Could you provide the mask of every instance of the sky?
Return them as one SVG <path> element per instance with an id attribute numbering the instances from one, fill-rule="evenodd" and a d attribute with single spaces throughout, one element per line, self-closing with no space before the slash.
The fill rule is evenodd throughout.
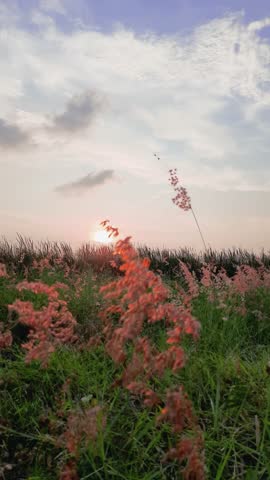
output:
<path id="1" fill-rule="evenodd" d="M 267 0 L 141 0 L 0 0 L 0 234 L 13 241 L 18 233 L 39 240 L 67 241 L 76 246 L 94 239 L 100 221 L 109 218 L 114 226 L 119 227 L 122 236 L 131 235 L 136 243 L 169 248 L 188 247 L 201 250 L 203 246 L 192 213 L 180 210 L 172 203 L 173 191 L 168 179 L 168 169 L 177 168 L 181 183 L 187 189 L 207 245 L 217 249 L 237 247 L 269 251 L 270 230 L 270 6 Z"/>

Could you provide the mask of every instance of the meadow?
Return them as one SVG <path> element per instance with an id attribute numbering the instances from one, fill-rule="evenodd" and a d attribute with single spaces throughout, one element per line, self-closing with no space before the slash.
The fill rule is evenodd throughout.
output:
<path id="1" fill-rule="evenodd" d="M 137 480 L 216 480 L 227 479 L 266 480 L 270 478 L 270 255 L 263 252 L 259 255 L 238 249 L 217 252 L 206 248 L 200 254 L 187 249 L 177 250 L 156 249 L 133 245 L 131 237 L 119 239 L 119 230 L 106 220 L 100 223 L 107 236 L 114 239 L 113 245 L 84 245 L 75 253 L 68 244 L 44 242 L 36 244 L 20 235 L 14 245 L 2 239 L 0 247 L 0 476 L 5 480 L 109 480 L 114 479 Z M 192 212 L 204 246 L 205 241 L 185 187 L 180 186 L 176 169 L 170 171 L 170 181 L 175 193 L 173 201 L 178 208 Z"/>
<path id="2" fill-rule="evenodd" d="M 188 251 L 162 251 L 133 247 L 130 239 L 119 240 L 114 247 L 84 246 L 75 254 L 69 246 L 46 243 L 35 245 L 29 240 L 20 237 L 16 246 L 3 241 L 0 246 L 0 344 L 1 352 L 0 387 L 0 472 L 3 479 L 49 480 L 102 479 L 152 480 L 157 479 L 270 479 L 270 381 L 269 347 L 270 283 L 269 257 L 263 253 L 260 258 L 242 251 L 208 252 L 200 256 Z M 112 234 L 117 236 L 117 230 L 105 224 Z"/>

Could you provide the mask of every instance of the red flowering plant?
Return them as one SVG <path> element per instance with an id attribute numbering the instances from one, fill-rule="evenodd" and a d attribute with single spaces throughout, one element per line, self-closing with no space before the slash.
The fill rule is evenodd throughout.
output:
<path id="1" fill-rule="evenodd" d="M 48 299 L 48 305 L 43 307 L 39 310 L 35 310 L 32 302 L 18 299 L 12 304 L 8 306 L 9 312 L 15 312 L 18 314 L 19 322 L 29 328 L 27 341 L 21 345 L 27 352 L 25 359 L 27 363 L 34 360 L 39 360 L 43 366 L 47 365 L 50 354 L 54 351 L 57 345 L 72 342 L 76 339 L 74 329 L 76 325 L 76 321 L 68 309 L 66 300 L 60 299 L 59 293 L 58 289 L 67 289 L 66 285 L 59 283 L 49 286 L 41 282 L 31 282 L 23 281 L 16 286 L 19 291 L 28 290 L 36 294 L 43 293 L 47 295 Z"/>
<path id="2" fill-rule="evenodd" d="M 55 273 L 59 276 L 60 273 L 63 279 L 69 279 L 70 275 L 76 273 L 75 268 L 70 266 L 67 261 L 63 255 L 54 256 L 50 251 L 46 256 L 46 257 L 38 259 L 34 259 L 31 266 L 31 277 L 37 275 L 39 278 L 54 277 Z"/>
<path id="3" fill-rule="evenodd" d="M 181 438 L 177 445 L 169 450 L 164 459 L 165 460 L 177 460 L 181 462 L 186 460 L 186 466 L 182 471 L 184 479 L 193 480 L 191 479 L 201 480 L 205 478 L 202 454 L 203 448 L 203 441 L 201 433 L 197 429 L 196 418 L 193 413 L 192 404 L 182 386 L 175 390 L 167 392 L 165 404 L 158 419 L 158 422 L 168 421 L 171 424 L 175 433 L 182 433 L 186 428 L 198 431 L 197 436 L 192 438 L 187 436 Z"/>
<path id="4" fill-rule="evenodd" d="M 206 245 L 205 240 L 200 227 L 198 220 L 191 203 L 191 199 L 188 193 L 186 188 L 181 185 L 177 172 L 177 168 L 169 170 L 169 181 L 174 190 L 176 194 L 172 199 L 173 203 L 179 208 L 185 211 L 189 211 L 190 210 L 193 216 L 199 232 L 205 249 L 206 251 Z"/>
<path id="5" fill-rule="evenodd" d="M 216 267 L 210 264 L 205 264 L 202 269 L 201 284 L 201 288 L 207 296 L 210 302 L 216 304 L 217 308 L 221 309 L 224 315 L 224 319 L 228 319 L 230 315 L 236 313 L 242 316 L 247 314 L 247 303 L 251 307 L 250 302 L 255 304 L 257 312 L 260 318 L 260 302 L 264 303 L 265 296 L 262 294 L 270 285 L 270 270 L 261 264 L 257 269 L 247 265 L 242 265 L 237 267 L 236 272 L 232 277 L 228 277 L 224 267 L 218 271 Z M 258 295 L 261 290 L 262 295 Z M 264 309 L 262 304 L 262 310 Z"/>
<path id="6" fill-rule="evenodd" d="M 106 422 L 106 416 L 101 406 L 97 405 L 84 409 L 78 408 L 70 411 L 66 421 L 66 428 L 62 435 L 59 436 L 57 440 L 57 445 L 66 448 L 70 455 L 78 458 L 81 448 L 86 447 L 89 443 L 95 441 L 99 433 L 105 428 Z"/>
<path id="7" fill-rule="evenodd" d="M 10 330 L 5 330 L 4 332 L 4 325 L 2 321 L 0 324 L 0 350 L 1 350 L 5 349 L 11 346 L 13 341 L 12 334 Z"/>
<path id="8" fill-rule="evenodd" d="M 102 434 L 106 424 L 106 416 L 102 408 L 98 405 L 84 409 L 77 408 L 70 411 L 66 419 L 64 432 L 56 439 L 56 446 L 67 450 L 68 454 L 68 459 L 61 468 L 59 478 L 59 480 L 79 480 L 77 469 L 78 467 L 78 460 L 82 451 L 88 449 L 90 443 L 95 450 L 96 444 L 99 435 Z"/>
<path id="9" fill-rule="evenodd" d="M 3 322 L 0 322 L 0 350 L 3 350 L 9 348 L 12 344 L 13 340 L 11 332 Z M 9 278 L 6 267 L 6 265 L 2 263 L 0 263 L 0 278 L 5 280 Z"/>
<path id="10" fill-rule="evenodd" d="M 0 264 L 0 277 L 4 278 L 8 277 L 7 270 L 5 264 L 1 263 Z"/>
<path id="11" fill-rule="evenodd" d="M 191 210 L 191 199 L 187 192 L 186 188 L 180 185 L 179 180 L 177 173 L 177 169 L 170 169 L 169 172 L 170 176 L 169 180 L 176 193 L 176 195 L 172 200 L 173 202 L 177 207 L 186 211 Z"/>
<path id="12" fill-rule="evenodd" d="M 198 339 L 200 324 L 192 315 L 191 310 L 190 294 L 180 307 L 170 301 L 170 291 L 164 284 L 160 276 L 149 270 L 150 263 L 148 258 L 141 259 L 130 241 L 131 237 L 127 237 L 123 240 L 118 240 L 115 245 L 115 254 L 120 256 L 122 263 L 119 269 L 125 274 L 100 289 L 104 296 L 106 303 L 100 315 L 104 323 L 104 332 L 106 350 L 116 364 L 122 365 L 123 369 L 121 377 L 116 383 L 122 385 L 132 393 L 142 397 L 145 405 L 152 407 L 162 404 L 162 395 L 156 392 L 154 386 L 155 378 L 161 377 L 168 368 L 173 372 L 179 371 L 185 363 L 185 353 L 181 345 L 181 341 L 184 335 L 191 335 L 194 339 Z M 155 323 L 165 321 L 167 338 L 166 342 L 167 346 L 162 352 L 144 333 L 146 325 Z M 179 397 L 179 401 L 183 406 L 185 415 L 181 429 L 176 427 L 170 403 L 166 403 L 166 417 L 163 410 L 163 417 L 171 422 L 174 430 L 181 434 L 185 427 L 198 431 L 188 409 L 183 402 L 184 396 L 181 389 L 182 401 Z M 118 237 L 118 229 L 109 225 L 109 221 L 105 220 L 102 224 L 110 236 Z M 202 479 L 203 463 L 201 459 L 199 472 L 197 476 L 184 478 Z M 197 452 L 199 458 L 201 458 L 201 452 Z"/>

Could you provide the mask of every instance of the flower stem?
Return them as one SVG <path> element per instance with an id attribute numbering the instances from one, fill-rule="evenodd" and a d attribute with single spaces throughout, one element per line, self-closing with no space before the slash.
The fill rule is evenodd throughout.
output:
<path id="1" fill-rule="evenodd" d="M 191 206 L 191 210 L 196 223 L 200 234 L 202 240 L 204 245 L 205 250 L 207 250 L 206 243 L 205 241 L 200 227 L 196 216 L 194 211 L 192 207 Z"/>

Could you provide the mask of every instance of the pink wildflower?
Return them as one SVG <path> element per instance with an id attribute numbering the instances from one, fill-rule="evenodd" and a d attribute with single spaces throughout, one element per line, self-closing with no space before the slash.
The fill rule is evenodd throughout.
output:
<path id="1" fill-rule="evenodd" d="M 106 424 L 106 418 L 100 406 L 94 406 L 96 407 L 91 407 L 85 410 L 79 410 L 71 411 L 67 419 L 66 431 L 60 436 L 57 443 L 67 449 L 69 453 L 77 457 L 79 453 L 79 448 L 83 446 L 87 447 L 88 443 L 96 440 L 100 428 L 104 428 Z"/>
<path id="2" fill-rule="evenodd" d="M 2 332 L 3 326 L 2 322 L 0 325 L 0 350 L 3 349 L 10 347 L 12 344 L 13 339 L 12 336 L 11 331 L 9 330 Z"/>
<path id="3" fill-rule="evenodd" d="M 184 210 L 187 211 L 191 209 L 191 200 L 189 196 L 188 195 L 187 190 L 183 186 L 179 185 L 179 179 L 177 173 L 177 169 L 170 169 L 169 172 L 170 176 L 169 180 L 176 193 L 176 195 L 172 200 L 175 205 Z"/>
<path id="4" fill-rule="evenodd" d="M 182 266 L 189 289 L 188 293 L 183 292 L 183 302 L 179 307 L 170 301 L 170 293 L 168 289 L 163 283 L 161 277 L 149 270 L 150 263 L 149 259 L 141 259 L 128 238 L 116 242 L 115 253 L 120 256 L 122 263 L 120 270 L 124 272 L 124 276 L 100 288 L 107 303 L 101 313 L 101 317 L 104 322 L 104 330 L 106 350 L 115 362 L 124 366 L 121 378 L 115 382 L 115 386 L 121 384 L 133 394 L 143 396 L 145 405 L 152 407 L 159 405 L 162 400 L 149 384 L 154 378 L 162 376 L 167 368 L 175 372 L 182 368 L 185 362 L 185 355 L 180 343 L 184 334 L 188 334 L 197 339 L 200 325 L 192 315 L 191 310 L 191 299 L 198 295 L 199 289 L 195 279 L 184 264 Z M 168 394 L 165 406 L 161 418 L 170 422 L 174 431 L 179 433 L 186 427 L 195 426 L 190 402 L 181 388 L 178 392 Z M 168 325 L 167 337 L 168 348 L 161 352 L 142 334 L 146 323 L 155 323 L 162 320 Z M 107 231 L 111 232 L 113 236 L 118 236 L 118 230 L 110 226 L 108 220 L 103 223 Z M 127 362 L 126 345 L 133 346 L 131 357 Z M 193 478 L 202 479 L 202 475 Z"/>
<path id="5" fill-rule="evenodd" d="M 9 311 L 15 311 L 19 316 L 19 321 L 30 329 L 26 343 L 21 346 L 28 351 L 26 358 L 26 363 L 35 359 L 40 360 L 43 366 L 45 366 L 51 353 L 54 351 L 56 346 L 61 343 L 67 343 L 75 340 L 74 329 L 76 321 L 67 307 L 67 302 L 59 299 L 59 294 L 55 288 L 63 288 L 63 285 L 58 283 L 54 285 L 50 286 L 37 282 L 22 282 L 17 286 L 18 290 L 28 289 L 36 293 L 47 293 L 49 301 L 48 305 L 39 310 L 35 310 L 32 303 L 27 301 L 22 301 L 18 299 L 12 304 L 8 306 Z"/>
<path id="6" fill-rule="evenodd" d="M 8 277 L 6 268 L 5 264 L 0 263 L 0 277 L 7 277 L 7 275 Z"/>

